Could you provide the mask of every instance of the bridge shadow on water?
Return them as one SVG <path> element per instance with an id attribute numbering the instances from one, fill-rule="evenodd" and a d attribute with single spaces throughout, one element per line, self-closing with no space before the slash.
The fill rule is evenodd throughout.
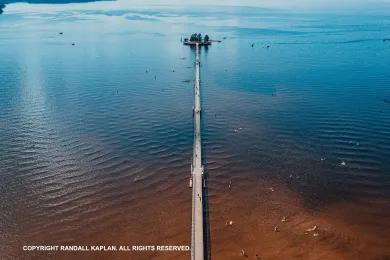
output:
<path id="1" fill-rule="evenodd" d="M 211 258 L 211 236 L 209 208 L 208 179 L 208 173 L 206 161 L 207 155 L 206 149 L 204 149 L 204 141 L 202 144 L 202 164 L 204 168 L 204 178 L 205 186 L 203 190 L 204 196 L 204 205 L 203 203 L 204 211 L 204 232 L 205 230 L 204 237 L 204 252 L 205 260 L 210 260 Z M 204 120 L 204 116 L 205 114 L 203 110 L 205 106 L 203 106 L 201 114 L 201 126 L 205 126 Z M 203 51 L 207 55 L 209 48 L 208 46 L 204 46 L 204 47 L 200 49 L 200 56 L 202 52 Z M 204 95 L 202 90 L 200 94 L 201 96 L 201 102 L 203 99 Z M 202 83 L 202 78 L 200 78 L 200 83 L 203 88 L 204 86 Z M 202 63 L 200 64 L 201 66 L 199 67 L 202 67 Z M 201 136 L 204 137 L 204 135 Z M 203 129 L 205 128 L 200 128 Z"/>
<path id="2" fill-rule="evenodd" d="M 202 142 L 202 164 L 204 168 L 204 177 L 203 175 L 205 185 L 203 191 L 203 198 L 204 204 L 203 202 L 204 216 L 203 214 L 204 220 L 203 219 L 204 226 L 203 228 L 204 232 L 204 254 L 205 260 L 211 260 L 211 235 L 209 210 L 208 177 L 207 163 L 206 157 L 207 159 L 207 153 L 205 148 L 204 150 L 204 142 Z M 204 120 L 205 113 L 204 112 L 204 106 L 202 106 L 201 115 L 201 129 L 204 130 L 203 126 L 205 125 Z M 199 50 L 201 56 L 203 49 L 206 55 L 209 49 L 208 46 L 205 46 Z M 204 100 L 203 96 L 204 91 L 201 91 L 200 94 L 202 105 Z M 204 85 L 202 83 L 202 79 L 200 76 L 200 84 L 204 89 Z M 202 141 L 205 135 L 201 133 Z M 202 66 L 202 62 L 200 63 L 200 70 Z"/>
<path id="3" fill-rule="evenodd" d="M 203 206 L 204 210 L 204 232 L 205 230 L 204 237 L 204 252 L 205 260 L 207 260 L 211 259 L 211 245 L 210 241 L 211 233 L 209 222 L 209 212 L 208 193 L 208 182 L 208 175 L 207 170 L 205 170 L 204 175 L 205 186 L 203 192 L 204 197 L 203 198 L 204 202 Z"/>

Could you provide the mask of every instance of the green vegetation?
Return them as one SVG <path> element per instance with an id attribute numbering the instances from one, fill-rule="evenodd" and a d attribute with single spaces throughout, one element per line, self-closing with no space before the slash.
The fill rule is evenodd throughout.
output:
<path id="1" fill-rule="evenodd" d="M 187 38 L 184 39 L 184 42 L 187 43 L 192 43 L 207 44 L 207 45 L 211 43 L 210 37 L 207 35 L 206 34 L 203 38 L 202 35 L 199 33 L 195 33 L 191 35 L 189 39 Z"/>
<path id="2" fill-rule="evenodd" d="M 194 33 L 196 34 L 192 34 L 190 38 L 190 41 L 195 42 L 202 42 L 202 37 L 200 33 L 198 34 Z"/>

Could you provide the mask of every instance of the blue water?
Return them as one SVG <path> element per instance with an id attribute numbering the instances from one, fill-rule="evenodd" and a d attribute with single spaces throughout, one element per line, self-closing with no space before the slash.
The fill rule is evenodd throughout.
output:
<path id="1" fill-rule="evenodd" d="M 244 194 L 248 184 L 269 182 L 277 183 L 299 196 L 303 209 L 317 211 L 345 202 L 362 215 L 338 220 L 344 223 L 352 223 L 371 231 L 379 225 L 382 229 L 377 235 L 379 241 L 359 241 L 371 250 L 362 251 L 373 257 L 388 257 L 389 227 L 390 167 L 390 41 L 382 41 L 390 36 L 390 16 L 385 14 L 333 13 L 308 13 L 244 7 L 215 7 L 135 6 L 124 1 L 81 4 L 50 5 L 10 4 L 0 17 L 0 250 L 8 260 L 26 257 L 20 250 L 19 245 L 34 243 L 94 243 L 111 241 L 121 232 L 123 241 L 189 243 L 188 228 L 184 228 L 190 221 L 190 192 L 186 187 L 189 175 L 192 149 L 193 51 L 181 43 L 180 39 L 194 32 L 206 33 L 221 42 L 201 50 L 202 118 L 205 165 L 208 173 L 211 207 L 222 207 L 219 198 L 229 180 L 238 180 Z M 172 204 L 157 208 L 157 197 Z M 360 252 L 354 241 L 349 243 L 351 252 Z M 185 213 L 171 214 L 178 204 Z M 218 209 L 212 212 L 212 221 L 220 218 Z M 219 250 L 215 249 L 214 258 L 218 259 Z M 375 203 L 375 210 L 366 206 Z M 141 228 L 152 224 L 153 229 Z M 184 223 L 178 228 L 174 223 Z"/>

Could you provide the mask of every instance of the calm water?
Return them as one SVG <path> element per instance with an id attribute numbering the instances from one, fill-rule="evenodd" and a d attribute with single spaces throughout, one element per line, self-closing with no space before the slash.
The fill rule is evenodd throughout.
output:
<path id="1" fill-rule="evenodd" d="M 21 245 L 52 244 L 94 245 L 99 244 L 190 244 L 191 193 L 187 186 L 192 152 L 192 89 L 194 52 L 181 44 L 180 37 L 199 31 L 224 41 L 201 51 L 201 69 L 205 166 L 208 174 L 210 256 L 214 259 L 239 259 L 241 247 L 253 257 L 255 252 L 266 259 L 390 259 L 390 253 L 390 72 L 390 43 L 382 40 L 390 37 L 390 16 L 378 15 L 295 13 L 253 8 L 221 8 L 139 7 L 120 2 L 60 5 L 39 5 L 17 4 L 9 5 L 0 19 L 0 259 L 70 259 L 75 258 L 188 259 L 189 253 L 65 253 L 61 254 L 22 252 Z M 304 230 L 318 224 L 319 236 L 313 237 Z M 227 229 L 224 222 L 234 218 L 234 226 Z M 278 224 L 283 216 L 288 216 L 287 224 Z M 280 232 L 274 232 L 274 225 L 280 225 Z"/>

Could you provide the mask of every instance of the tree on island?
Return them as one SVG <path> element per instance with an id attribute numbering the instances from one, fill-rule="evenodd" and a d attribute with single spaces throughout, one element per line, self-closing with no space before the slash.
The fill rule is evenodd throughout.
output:
<path id="1" fill-rule="evenodd" d="M 191 35 L 190 40 L 190 41 L 195 42 L 200 42 L 198 43 L 202 42 L 202 36 L 199 32 L 198 34 L 195 33 Z"/>
<path id="2" fill-rule="evenodd" d="M 210 41 L 210 37 L 207 35 L 206 34 L 204 38 L 201 37 L 203 36 L 199 33 L 195 33 L 191 35 L 189 39 L 190 42 L 203 43 L 201 42 L 206 43 L 208 43 Z M 186 37 L 185 41 L 188 40 Z"/>
<path id="3" fill-rule="evenodd" d="M 197 41 L 197 34 L 192 34 L 190 38 L 190 41 L 194 42 Z"/>

